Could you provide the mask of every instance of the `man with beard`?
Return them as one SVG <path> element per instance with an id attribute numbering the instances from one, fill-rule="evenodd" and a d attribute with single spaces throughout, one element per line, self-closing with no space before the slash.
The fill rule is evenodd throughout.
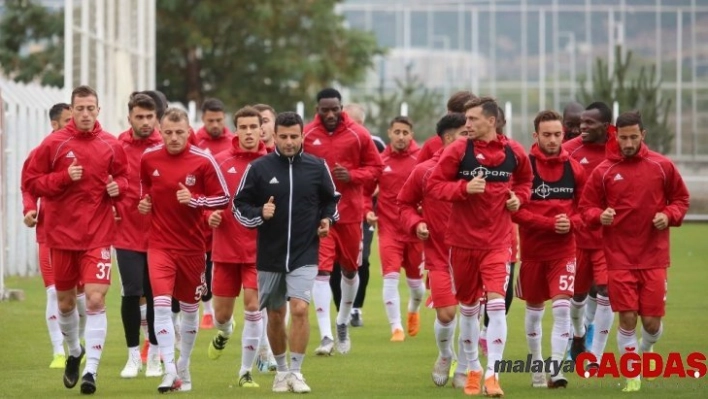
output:
<path id="1" fill-rule="evenodd" d="M 265 104 L 257 104 L 252 107 L 259 111 L 262 119 L 261 132 L 260 138 L 264 143 L 268 152 L 272 152 L 275 148 L 274 134 L 275 120 L 277 116 L 275 110 L 272 106 Z"/>
<path id="2" fill-rule="evenodd" d="M 572 102 L 567 104 L 563 112 L 563 122 L 564 134 L 563 141 L 565 142 L 571 140 L 580 135 L 581 114 L 584 110 L 583 105 L 577 102 Z"/>

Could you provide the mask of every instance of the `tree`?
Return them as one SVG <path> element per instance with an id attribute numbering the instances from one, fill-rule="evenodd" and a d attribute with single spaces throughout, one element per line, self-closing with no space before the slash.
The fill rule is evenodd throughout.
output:
<path id="1" fill-rule="evenodd" d="M 623 58 L 621 45 L 615 48 L 615 65 L 611 76 L 608 72 L 608 64 L 598 57 L 593 75 L 592 92 L 588 91 L 585 87 L 585 82 L 581 80 L 581 92 L 579 98 L 580 103 L 588 104 L 594 101 L 603 101 L 610 104 L 617 100 L 620 110 L 624 111 L 637 110 L 641 112 L 643 125 L 647 132 L 645 141 L 651 149 L 665 154 L 671 150 L 674 134 L 669 126 L 668 115 L 672 102 L 671 98 L 661 97 L 661 82 L 656 80 L 656 66 L 640 66 L 637 76 L 630 76 L 634 70 L 631 65 L 633 52 L 629 50 Z"/>
<path id="2" fill-rule="evenodd" d="M 342 0 L 235 0 L 228 3 L 216 0 L 157 0 L 158 86 L 170 99 L 185 102 L 193 100 L 199 103 L 206 97 L 218 97 L 232 108 L 260 102 L 268 103 L 278 110 L 293 109 L 299 100 L 314 106 L 314 96 L 319 89 L 332 85 L 352 85 L 363 79 L 368 68 L 372 66 L 372 56 L 383 53 L 373 34 L 346 28 L 343 17 L 335 12 L 335 5 Z"/>
<path id="3" fill-rule="evenodd" d="M 12 79 L 21 82 L 27 82 L 39 80 L 42 84 L 63 87 L 63 79 L 64 15 L 63 10 L 53 11 L 44 7 L 33 0 L 6 0 L 4 13 L 0 22 L 0 69 Z"/>
<path id="4" fill-rule="evenodd" d="M 367 110 L 366 125 L 372 133 L 379 135 L 388 141 L 385 132 L 389 129 L 390 122 L 393 118 L 400 115 L 400 108 L 402 103 L 406 103 L 408 107 L 408 114 L 414 125 L 415 139 L 420 142 L 434 134 L 435 125 L 440 117 L 444 112 L 444 106 L 442 94 L 424 86 L 419 77 L 412 72 L 413 64 L 407 64 L 404 79 L 395 78 L 395 89 L 387 91 L 383 76 L 374 94 L 364 95 L 362 102 L 366 104 Z"/>

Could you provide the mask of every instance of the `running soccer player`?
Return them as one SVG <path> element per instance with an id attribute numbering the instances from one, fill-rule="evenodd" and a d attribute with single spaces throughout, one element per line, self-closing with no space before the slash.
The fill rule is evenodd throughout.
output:
<path id="1" fill-rule="evenodd" d="M 466 103 L 476 97 L 474 94 L 469 91 L 460 91 L 455 93 L 448 99 L 447 106 L 447 113 L 465 113 L 464 107 Z M 418 163 L 421 163 L 429 159 L 443 147 L 442 141 L 437 134 L 426 140 L 418 155 Z"/>

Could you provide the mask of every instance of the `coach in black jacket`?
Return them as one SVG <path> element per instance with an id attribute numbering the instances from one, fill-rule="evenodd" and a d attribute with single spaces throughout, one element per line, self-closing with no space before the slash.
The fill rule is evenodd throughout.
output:
<path id="1" fill-rule="evenodd" d="M 236 219 L 247 228 L 258 228 L 256 267 L 258 271 L 258 283 L 260 307 L 268 310 L 268 337 L 279 369 L 272 386 L 274 392 L 309 392 L 310 388 L 306 384 L 300 370 L 309 334 L 308 308 L 318 263 L 319 238 L 327 235 L 331 225 L 338 220 L 337 203 L 340 196 L 337 192 L 325 160 L 302 152 L 303 120 L 294 112 L 285 112 L 278 115 L 275 122 L 275 151 L 252 162 L 245 171 L 233 202 L 233 212 Z M 291 364 L 289 370 L 286 363 L 285 300 L 290 300 L 290 309 L 292 320 L 289 343 Z"/>

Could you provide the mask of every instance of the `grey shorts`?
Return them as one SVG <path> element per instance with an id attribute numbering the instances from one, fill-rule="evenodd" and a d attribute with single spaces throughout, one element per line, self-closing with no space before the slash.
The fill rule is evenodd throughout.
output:
<path id="1" fill-rule="evenodd" d="M 309 304 L 311 300 L 313 286 L 318 270 L 317 264 L 298 268 L 288 273 L 278 272 L 258 271 L 258 287 L 259 303 L 260 309 L 266 308 L 272 310 L 281 309 L 290 298 L 301 299 Z"/>

